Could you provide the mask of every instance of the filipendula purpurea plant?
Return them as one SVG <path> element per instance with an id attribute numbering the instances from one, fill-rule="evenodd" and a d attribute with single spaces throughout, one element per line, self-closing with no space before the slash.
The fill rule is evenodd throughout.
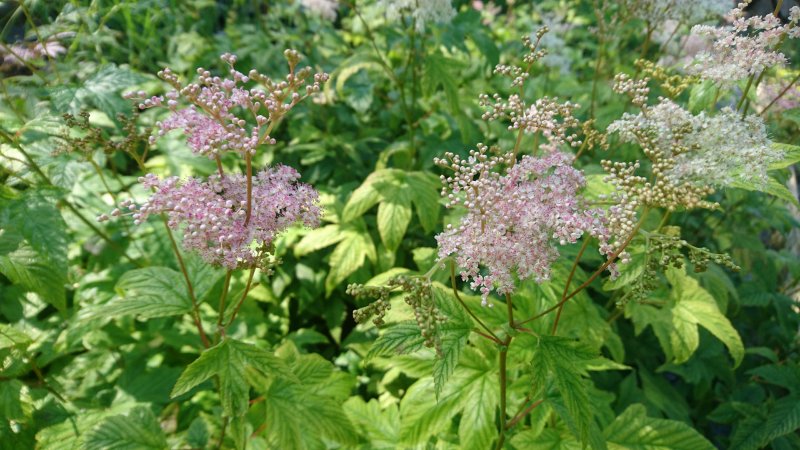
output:
<path id="1" fill-rule="evenodd" d="M 285 50 L 290 72 L 281 80 L 274 80 L 254 69 L 245 75 L 235 68 L 236 56 L 226 53 L 220 58 L 230 68 L 227 77 L 213 76 L 210 71 L 199 67 L 196 81 L 185 84 L 168 68 L 158 74 L 172 89 L 162 96 L 148 96 L 142 91 L 124 95 L 137 103 L 139 109 L 164 108 L 168 110 L 167 118 L 156 123 L 156 132 L 148 138 L 151 145 L 160 137 L 174 130 L 181 130 L 193 154 L 215 160 L 217 171 L 206 179 L 170 177 L 164 179 L 150 172 L 138 179 L 141 187 L 152 192 L 147 200 L 139 202 L 132 198 L 121 200 L 112 211 L 97 218 L 102 222 L 114 217 L 139 225 L 155 215 L 164 222 L 180 271 L 165 275 L 164 268 L 149 267 L 126 273 L 117 285 L 125 294 L 106 308 L 121 314 L 136 314 L 146 318 L 186 313 L 191 317 L 204 349 L 197 360 L 187 366 L 172 389 L 172 398 L 187 394 L 207 380 L 212 379 L 218 391 L 223 413 L 220 444 L 228 425 L 237 448 L 245 445 L 245 415 L 249 409 L 251 385 L 266 376 L 293 382 L 298 380 L 287 363 L 268 350 L 226 335 L 252 288 L 258 271 L 267 277 L 280 262 L 274 255 L 274 240 L 281 232 L 294 225 L 317 226 L 321 213 L 317 192 L 310 186 L 299 182 L 300 174 L 293 168 L 281 165 L 257 170 L 253 161 L 259 150 L 276 143 L 271 134 L 292 108 L 304 99 L 318 92 L 328 76 L 325 72 L 313 73 L 310 67 L 299 67 L 300 57 L 296 51 Z M 218 281 L 213 268 L 225 269 L 215 318 L 204 316 L 200 297 Z M 151 277 L 159 278 L 163 289 L 172 289 L 176 295 L 170 304 L 148 301 L 146 287 Z M 227 152 L 239 155 L 244 161 L 244 173 L 231 173 L 224 169 L 222 158 Z M 197 277 L 190 273 L 183 251 L 196 254 L 209 269 L 195 268 Z M 231 293 L 231 280 L 239 270 L 247 272 L 244 289 Z M 130 150 L 144 172 L 146 155 Z M 181 233 L 182 252 L 172 231 Z"/>
<path id="2" fill-rule="evenodd" d="M 693 114 L 678 104 L 680 93 L 700 81 L 698 77 L 682 76 L 643 60 L 635 76 L 617 75 L 614 91 L 629 95 L 639 114 L 626 113 L 601 134 L 593 129 L 593 121 L 581 122 L 575 115 L 581 106 L 546 96 L 528 104 L 525 87 L 534 64 L 546 54 L 537 46 L 546 29 L 523 41 L 527 50 L 522 66 L 498 64 L 494 72 L 511 80 L 512 95 L 480 95 L 484 121 L 501 121 L 514 136 L 512 148 L 480 144 L 465 157 L 449 152 L 434 162 L 448 172 L 442 176 L 444 206 L 459 212 L 438 236 L 438 262 L 425 274 L 395 276 L 382 286 L 351 284 L 347 291 L 358 298 L 378 298 L 375 302 L 354 312 L 355 321 L 384 326 L 395 294 L 413 308 L 413 321 L 391 323 L 374 344 L 366 358 L 414 352 L 426 346 L 435 349 L 432 380 L 424 378 L 410 388 L 403 403 L 429 409 L 416 414 L 461 415 L 458 427 L 461 444 L 471 448 L 505 448 L 508 435 L 516 434 L 509 444 L 521 448 L 545 438 L 548 428 L 597 449 L 623 440 L 622 435 L 642 425 L 620 419 L 644 412 L 630 409 L 611 424 L 602 423 L 590 403 L 596 389 L 588 379 L 589 370 L 626 370 L 617 353 L 614 362 L 602 356 L 590 330 L 570 330 L 569 335 L 559 335 L 561 318 L 571 299 L 585 301 L 590 284 L 607 272 L 618 310 L 609 317 L 611 323 L 623 314 L 639 327 L 653 326 L 668 359 L 682 364 L 698 349 L 698 325 L 726 344 L 736 366 L 744 357 L 743 341 L 713 299 L 684 268 L 703 273 L 712 263 L 736 272 L 740 269 L 729 256 L 690 244 L 670 221 L 672 212 L 720 208 L 709 196 L 719 189 L 735 187 L 771 192 L 769 170 L 786 162 L 786 155 L 768 139 L 762 119 L 731 108 Z M 593 149 L 605 151 L 630 141 L 640 147 L 644 162 L 602 160 L 604 194 L 588 192 L 586 174 L 574 165 L 580 155 Z M 663 445 L 680 435 L 686 448 L 713 448 L 709 442 L 683 423 L 646 418 Z M 492 375 L 492 388 L 480 388 L 481 397 L 460 407 L 449 404 L 477 389 L 463 380 L 476 370 L 476 354 L 483 368 L 479 379 Z M 579 264 L 594 241 L 603 259 L 593 270 L 585 274 Z M 479 304 L 458 289 L 458 276 L 481 295 Z M 562 266 L 562 248 L 583 240 L 578 252 L 569 251 L 572 262 Z M 450 271 L 450 291 L 432 278 L 440 270 Z M 657 81 L 665 95 L 651 105 L 650 82 Z M 413 430 L 407 443 L 425 443 L 432 434 Z M 434 389 L 438 404 L 423 398 L 425 389 Z M 547 290 L 532 288 L 527 279 L 561 295 L 546 296 Z M 653 291 L 670 286 L 668 299 Z M 552 273 L 568 267 L 561 277 L 553 278 Z M 647 308 L 656 316 L 644 317 L 641 308 Z M 505 311 L 492 312 L 500 300 Z"/>

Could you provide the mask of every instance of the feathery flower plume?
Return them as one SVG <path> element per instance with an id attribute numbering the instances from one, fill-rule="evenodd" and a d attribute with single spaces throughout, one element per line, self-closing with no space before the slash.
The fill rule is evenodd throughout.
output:
<path id="1" fill-rule="evenodd" d="M 730 12 L 733 22 L 730 26 L 721 27 L 698 25 L 692 28 L 692 34 L 710 37 L 714 41 L 710 50 L 699 53 L 687 68 L 689 73 L 698 75 L 702 78 L 722 83 L 732 83 L 750 76 L 757 75 L 769 68 L 786 62 L 786 56 L 775 49 L 785 38 L 800 38 L 800 29 L 797 24 L 800 20 L 800 7 L 795 6 L 791 9 L 789 23 L 783 25 L 779 18 L 773 15 L 746 17 L 745 8 L 750 2 L 745 2 L 740 4 Z"/>

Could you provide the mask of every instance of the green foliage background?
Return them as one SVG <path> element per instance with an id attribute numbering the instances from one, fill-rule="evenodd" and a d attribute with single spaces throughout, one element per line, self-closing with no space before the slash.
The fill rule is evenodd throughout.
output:
<path id="1" fill-rule="evenodd" d="M 347 283 L 381 284 L 394 275 L 427 273 L 436 263 L 435 233 L 459 217 L 442 207 L 436 157 L 449 150 L 463 155 L 479 141 L 511 145 L 500 124 L 483 123 L 476 95 L 509 90 L 490 74 L 495 65 L 523 54 L 518 37 L 540 26 L 543 11 L 562 10 L 571 26 L 564 34 L 569 71 L 536 66 L 526 94 L 533 99 L 546 93 L 581 104 L 584 119 L 592 107 L 600 130 L 624 112 L 626 102 L 609 88 L 615 72 L 630 72 L 645 39 L 641 20 L 622 21 L 613 39 L 600 49 L 592 2 L 500 2 L 497 16 L 471 9 L 471 2 L 453 2 L 459 12 L 451 24 L 415 31 L 412 22 L 388 23 L 375 2 L 342 3 L 333 23 L 308 13 L 296 2 L 173 0 L 0 2 L 4 43 L 66 33 L 66 54 L 2 73 L 0 113 L 0 395 L 0 449 L 223 448 L 491 448 L 498 436 L 498 347 L 471 332 L 475 325 L 455 299 L 447 272 L 433 275 L 435 304 L 450 318 L 442 330 L 443 358 L 426 347 L 401 294 L 394 297 L 385 328 L 355 324 L 351 311 L 367 304 L 345 293 Z M 506 448 L 706 449 L 800 449 L 800 380 L 798 280 L 796 197 L 783 186 L 798 155 L 799 110 L 787 111 L 770 122 L 772 139 L 784 143 L 788 159 L 771 172 L 775 180 L 766 194 L 747 186 L 714 194 L 720 211 L 675 212 L 669 220 L 691 244 L 730 254 L 743 269 L 737 274 L 712 265 L 706 273 L 669 269 L 646 303 L 614 304 L 643 271 L 645 239 L 633 241 L 633 258 L 616 281 L 596 281 L 564 307 L 559 337 L 549 337 L 552 316 L 529 325 L 541 338 L 521 334 L 510 350 L 509 405 L 540 404 L 511 429 Z M 279 143 L 259 153 L 256 166 L 281 163 L 297 168 L 320 193 L 325 213 L 320 229 L 291 229 L 277 240 L 275 253 L 282 261 L 272 276 L 261 275 L 225 341 L 204 353 L 189 313 L 193 307 L 163 227 L 156 221 L 137 227 L 123 220 L 97 224 L 94 218 L 110 209 L 116 195 L 147 196 L 136 183 L 141 168 L 123 150 L 141 151 L 160 112 L 147 111 L 130 123 L 131 107 L 119 94 L 132 89 L 163 93 L 164 87 L 153 74 L 165 66 L 190 79 L 198 66 L 223 71 L 217 55 L 230 51 L 240 56 L 238 65 L 280 75 L 285 48 L 298 49 L 307 64 L 332 76 L 321 95 L 298 106 L 274 134 Z M 141 164 L 156 175 L 208 175 L 216 169 L 211 161 L 192 156 L 178 135 L 160 140 Z M 557 304 L 578 245 L 567 247 L 550 283 L 522 283 L 515 304 L 526 318 Z M 188 271 L 203 313 L 213 318 L 225 275 L 188 254 Z M 484 322 L 500 327 L 507 315 L 501 308 L 485 308 L 465 290 L 460 296 Z M 578 165 L 589 174 L 590 189 L 601 189 L 599 161 L 609 155 L 599 151 L 581 156 Z M 707 86 L 699 85 L 683 97 L 697 111 L 715 106 Z M 61 114 L 87 112 L 93 135 L 66 126 Z M 602 260 L 587 253 L 573 283 L 580 284 Z M 247 273 L 232 280 L 232 295 L 243 292 Z M 636 150 L 616 146 L 612 157 L 627 158 Z M 657 60 L 660 49 L 651 47 L 645 56 Z M 235 169 L 237 160 L 225 158 L 225 167 Z M 606 55 L 597 71 L 598 53 Z"/>

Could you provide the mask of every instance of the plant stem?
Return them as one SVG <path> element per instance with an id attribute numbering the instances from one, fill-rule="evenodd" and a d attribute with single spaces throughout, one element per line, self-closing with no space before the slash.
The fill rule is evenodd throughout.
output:
<path id="1" fill-rule="evenodd" d="M 221 178 L 224 174 L 220 156 L 218 154 L 215 159 L 218 172 L 218 174 Z"/>
<path id="2" fill-rule="evenodd" d="M 508 322 L 511 328 L 512 328 L 513 330 L 514 326 L 513 305 L 511 295 L 508 293 L 505 294 L 506 303 L 508 311 Z"/>
<path id="3" fill-rule="evenodd" d="M 540 399 L 530 405 L 518 414 L 510 421 L 506 425 L 506 429 L 509 430 L 515 426 L 516 424 L 522 420 L 529 414 L 545 400 Z"/>
<path id="4" fill-rule="evenodd" d="M 231 316 L 229 320 L 225 326 L 226 327 L 232 324 L 237 315 L 239 310 L 247 296 L 251 287 L 254 276 L 256 269 L 255 265 L 251 267 L 245 289 L 239 301 L 233 311 Z"/>
<path id="5" fill-rule="evenodd" d="M 587 237 L 584 242 L 579 251 L 579 252 L 574 261 L 570 272 L 562 293 L 561 299 L 562 303 L 566 297 L 570 287 L 573 278 L 580 260 L 588 246 L 590 239 Z M 564 303 L 560 304 L 553 326 L 551 335 L 555 335 L 557 330 L 560 318 L 564 307 Z"/>
<path id="6" fill-rule="evenodd" d="M 744 103 L 747 97 L 747 95 L 754 80 L 755 76 L 753 73 L 748 79 L 748 81 L 741 98 L 739 102 L 737 104 L 736 109 L 738 112 Z"/>
<path id="7" fill-rule="evenodd" d="M 507 391 L 507 347 L 505 347 L 500 351 L 499 360 L 500 392 L 500 432 L 495 449 L 498 450 L 502 449 L 505 440 L 506 428 L 506 413 Z M 510 343 L 511 338 L 510 335 L 507 339 L 508 343 Z"/>
<path id="8" fill-rule="evenodd" d="M 781 92 L 780 92 L 778 96 L 773 99 L 758 115 L 763 115 L 780 99 L 793 87 L 795 83 L 797 83 L 800 78 L 800 72 Z"/>
<path id="9" fill-rule="evenodd" d="M 608 257 L 607 261 L 600 266 L 589 278 L 571 293 L 562 299 L 559 303 L 537 315 L 517 323 L 517 325 L 522 325 L 542 317 L 556 310 L 588 286 L 610 265 L 611 265 L 632 241 L 638 232 L 647 214 L 648 209 L 645 209 L 641 218 L 634 228 L 629 236 L 617 250 L 613 254 Z"/>
<path id="10" fill-rule="evenodd" d="M 754 84 L 754 88 L 757 89 L 764 77 L 766 73 L 766 70 L 760 73 Z M 746 117 L 746 115 L 750 105 L 750 103 L 749 99 L 745 101 L 744 106 L 742 109 L 742 118 Z"/>
<path id="11" fill-rule="evenodd" d="M 171 229 L 169 227 L 166 217 L 162 212 L 161 218 L 167 232 L 171 245 L 173 251 L 176 257 L 180 269 L 185 281 L 192 305 L 192 317 L 196 327 L 198 330 L 201 340 L 205 348 L 210 348 L 210 342 L 204 330 L 200 316 L 198 303 L 194 291 L 192 283 L 187 271 L 185 263 L 182 257 Z"/>
<path id="12" fill-rule="evenodd" d="M 451 272 L 450 274 L 452 290 L 456 298 L 462 306 L 467 312 L 488 334 L 494 342 L 500 345 L 504 342 L 499 339 L 495 333 L 479 318 L 474 313 L 468 306 L 461 298 L 458 292 L 455 275 L 455 263 L 451 261 Z"/>
<path id="13" fill-rule="evenodd" d="M 252 211 L 252 156 L 249 152 L 245 155 L 246 169 L 246 213 L 244 226 L 247 227 L 249 223 L 251 217 Z"/>
<path id="14" fill-rule="evenodd" d="M 223 325 L 225 307 L 226 299 L 233 271 L 231 270 L 227 270 L 219 302 L 219 314 L 217 324 L 218 331 L 220 334 L 220 336 L 224 335 L 224 329 Z"/>

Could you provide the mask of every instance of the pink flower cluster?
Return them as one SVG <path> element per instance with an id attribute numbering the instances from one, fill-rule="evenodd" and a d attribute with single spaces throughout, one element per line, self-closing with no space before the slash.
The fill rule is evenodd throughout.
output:
<path id="1" fill-rule="evenodd" d="M 250 266 L 258 262 L 258 257 L 266 252 L 276 235 L 297 222 L 313 227 L 318 224 L 321 212 L 317 204 L 318 195 L 313 188 L 297 181 L 301 175 L 289 166 L 280 166 L 263 170 L 254 177 L 252 184 L 253 193 L 252 214 L 249 222 L 245 220 L 246 194 L 246 182 L 244 174 L 212 175 L 206 182 L 192 177 L 182 183 L 177 177 L 160 179 L 152 173 L 140 178 L 141 185 L 154 191 L 150 199 L 140 206 L 129 203 L 123 205 L 132 210 L 135 223 L 139 224 L 151 215 L 166 213 L 170 229 L 183 228 L 183 244 L 186 249 L 197 251 L 207 263 L 233 269 Z"/>
<path id="2" fill-rule="evenodd" d="M 296 69 L 300 56 L 294 50 L 286 50 L 285 55 L 288 61 L 290 70 L 283 81 L 275 81 L 253 69 L 246 75 L 235 69 L 236 55 L 225 54 L 220 57 L 229 67 L 229 78 L 221 78 L 202 68 L 197 68 L 198 80 L 183 86 L 177 76 L 168 68 L 159 72 L 159 76 L 172 86 L 173 90 L 164 95 L 147 98 L 144 92 L 126 93 L 127 98 L 138 100 L 140 109 L 162 106 L 166 105 L 172 113 L 166 120 L 157 123 L 159 137 L 174 129 L 181 129 L 187 137 L 189 146 L 194 153 L 214 159 L 224 152 L 233 151 L 244 155 L 254 155 L 258 146 L 265 143 L 274 144 L 274 140 L 268 135 L 275 123 L 305 97 L 320 91 L 321 86 L 330 77 L 324 72 L 311 75 L 311 67 Z M 178 109 L 180 97 L 191 103 L 188 108 Z M 250 89 L 247 84 L 255 84 Z"/>
<path id="3" fill-rule="evenodd" d="M 454 254 L 463 280 L 471 280 L 471 288 L 481 292 L 484 304 L 488 304 L 488 296 L 493 289 L 503 294 L 513 292 L 515 275 L 521 280 L 533 277 L 538 283 L 548 279 L 551 265 L 559 256 L 556 244 L 574 243 L 587 231 L 597 236 L 604 234 L 604 227 L 597 210 L 584 209 L 576 192 L 585 185 L 583 174 L 571 166 L 571 157 L 552 148 L 543 157 L 523 156 L 515 165 L 512 154 L 487 156 L 488 147 L 479 144 L 478 151 L 471 151 L 467 160 L 448 152 L 445 159 L 437 159 L 436 163 L 452 169 L 455 173 L 449 177 L 442 177 L 445 187 L 441 194 L 448 199 L 447 208 L 462 204 L 467 210 L 457 226 L 448 225 L 446 231 L 437 235 L 440 259 Z"/>
<path id="4" fill-rule="evenodd" d="M 699 53 L 688 69 L 690 73 L 719 82 L 732 83 L 752 75 L 757 75 L 766 69 L 786 62 L 786 56 L 774 49 L 786 38 L 800 38 L 800 29 L 797 24 L 800 20 L 800 7 L 794 6 L 790 11 L 790 20 L 788 24 L 782 24 L 780 19 L 774 15 L 746 17 L 745 8 L 749 2 L 740 4 L 730 12 L 734 20 L 732 25 L 727 27 L 717 27 L 705 25 L 698 25 L 692 28 L 692 34 L 710 37 L 713 41 L 711 50 Z"/>

